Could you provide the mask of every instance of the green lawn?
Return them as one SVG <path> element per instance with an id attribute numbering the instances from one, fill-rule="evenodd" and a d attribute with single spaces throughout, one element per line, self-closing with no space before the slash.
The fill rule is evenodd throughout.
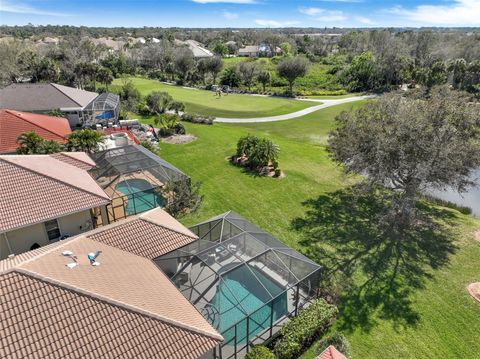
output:
<path id="1" fill-rule="evenodd" d="M 141 93 L 144 96 L 153 91 L 165 91 L 171 94 L 174 99 L 185 103 L 187 112 L 209 115 L 217 117 L 242 118 L 262 117 L 279 115 L 293 112 L 316 105 L 319 103 L 301 101 L 275 97 L 266 97 L 235 94 L 231 94 L 217 98 L 213 91 L 209 91 L 187 88 L 165 84 L 154 80 L 136 77 L 138 78 L 130 78 Z M 112 86 L 121 86 L 123 79 L 115 79 Z"/>
<path id="2" fill-rule="evenodd" d="M 298 119 L 274 123 L 239 125 L 216 124 L 212 126 L 185 124 L 188 131 L 199 138 L 188 145 L 161 145 L 161 156 L 190 175 L 196 181 L 201 181 L 205 198 L 202 208 L 196 213 L 182 219 L 183 224 L 190 225 L 229 210 L 235 211 L 291 246 L 303 250 L 302 235 L 292 229 L 292 220 L 305 215 L 306 208 L 301 203 L 343 188 L 355 180 L 344 176 L 341 171 L 328 157 L 324 146 L 335 115 L 341 111 L 362 104 L 356 103 L 328 108 Z M 480 358 L 480 304 L 469 297 L 465 289 L 468 283 L 480 280 L 480 244 L 473 239 L 472 233 L 475 228 L 480 228 L 480 221 L 453 211 L 447 211 L 452 217 L 454 234 L 451 238 L 457 247 L 456 253 L 450 256 L 448 264 L 432 272 L 432 278 L 426 280 L 426 288 L 414 290 L 409 297 L 412 301 L 412 310 L 420 316 L 415 325 L 400 326 L 396 320 L 381 316 L 378 312 L 371 313 L 368 319 L 373 320 L 373 325 L 366 327 L 358 325 L 345 333 L 350 341 L 355 358 Z M 253 176 L 228 163 L 225 158 L 234 153 L 237 139 L 248 133 L 269 137 L 280 146 L 280 166 L 287 176 L 281 180 Z M 346 304 L 336 325 L 344 324 L 346 314 L 355 309 Z M 315 353 L 308 352 L 301 358 L 312 359 Z M 403 312 L 395 312 L 399 317 Z"/>

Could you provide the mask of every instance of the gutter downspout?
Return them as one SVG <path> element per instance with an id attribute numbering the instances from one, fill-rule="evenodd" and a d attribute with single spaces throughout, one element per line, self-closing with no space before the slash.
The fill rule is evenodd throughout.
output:
<path id="1" fill-rule="evenodd" d="M 6 232 L 4 232 L 3 235 L 5 239 L 5 241 L 9 250 L 10 253 L 8 254 L 13 254 L 10 244 L 8 240 L 8 238 Z"/>

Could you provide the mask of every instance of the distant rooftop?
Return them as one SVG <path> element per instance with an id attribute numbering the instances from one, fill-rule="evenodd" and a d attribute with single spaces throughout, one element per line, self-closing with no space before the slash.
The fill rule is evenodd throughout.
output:
<path id="1" fill-rule="evenodd" d="M 0 108 L 5 108 L 23 111 L 49 111 L 53 109 L 82 108 L 86 106 L 94 99 L 98 96 L 98 93 L 83 90 L 52 83 L 29 83 L 25 84 L 12 84 L 1 90 L 0 91 Z"/>

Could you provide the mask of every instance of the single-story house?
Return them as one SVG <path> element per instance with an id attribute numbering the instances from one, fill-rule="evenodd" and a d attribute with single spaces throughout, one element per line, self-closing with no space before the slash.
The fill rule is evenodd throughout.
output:
<path id="1" fill-rule="evenodd" d="M 0 261 L 0 291 L 2 295 L 2 309 L 0 313 L 0 352 L 3 357 L 68 358 L 149 358 L 180 359 L 213 358 L 215 347 L 224 339 L 184 297 L 149 257 L 166 250 L 175 249 L 193 240 L 192 234 L 172 217 L 158 209 L 146 216 L 117 223 L 22 254 Z"/>
<path id="2" fill-rule="evenodd" d="M 198 59 L 200 58 L 204 58 L 213 57 L 214 55 L 213 53 L 204 47 L 204 45 L 194 40 L 189 40 L 183 41 L 176 39 L 175 40 L 175 45 L 178 46 L 187 46 L 193 53 L 194 57 Z"/>
<path id="3" fill-rule="evenodd" d="M 14 110 L 38 113 L 48 113 L 54 110 L 59 110 L 63 112 L 68 120 L 71 128 L 83 125 L 87 121 L 93 116 L 101 122 L 107 120 L 113 122 L 117 121 L 120 102 L 118 95 L 110 94 L 101 94 L 61 85 L 53 83 L 24 83 L 20 84 L 12 84 L 0 90 L 0 108 L 6 108 Z M 101 111 L 105 106 L 105 111 Z"/>
<path id="4" fill-rule="evenodd" d="M 87 169 L 92 168 L 95 164 L 86 154 L 81 152 L 69 153 L 65 152 L 53 155 L 4 155 L 0 157 L 0 259 L 6 258 L 10 255 L 23 253 L 31 249 L 43 246 L 67 236 L 72 236 L 89 230 L 95 227 L 97 222 L 96 216 L 101 218 L 103 224 L 108 223 L 108 217 L 106 213 L 106 207 L 110 202 L 110 198 L 88 173 Z"/>
<path id="5" fill-rule="evenodd" d="M 278 55 L 281 55 L 282 51 L 279 47 L 276 47 L 275 53 L 273 55 L 272 53 L 269 46 L 267 45 L 262 44 L 260 45 L 251 45 L 243 47 L 238 50 L 238 56 L 247 57 L 270 57 Z"/>
<path id="6" fill-rule="evenodd" d="M 71 132 L 68 120 L 64 118 L 18 111 L 14 110 L 0 109 L 0 154 L 11 153 L 15 153 L 18 146 L 17 140 L 20 135 L 24 133 L 33 131 L 41 137 L 47 140 L 52 140 L 62 144 L 66 143 L 68 136 Z"/>

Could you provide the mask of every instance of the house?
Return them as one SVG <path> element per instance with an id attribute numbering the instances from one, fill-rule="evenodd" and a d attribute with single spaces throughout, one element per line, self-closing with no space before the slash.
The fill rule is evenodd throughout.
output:
<path id="1" fill-rule="evenodd" d="M 318 359 L 348 359 L 332 345 L 330 345 L 317 357 L 315 358 Z"/>
<path id="2" fill-rule="evenodd" d="M 61 85 L 53 83 L 25 83 L 23 84 L 12 84 L 1 90 L 0 91 L 0 108 L 6 108 L 14 110 L 38 113 L 48 113 L 54 110 L 59 110 L 63 112 L 68 120 L 71 128 L 82 125 L 93 117 L 99 121 L 110 121 L 115 122 L 118 117 L 118 110 L 120 101 L 118 95 L 110 94 L 101 94 Z"/>
<path id="3" fill-rule="evenodd" d="M 11 153 L 15 153 L 18 146 L 17 140 L 20 135 L 24 133 L 33 131 L 41 137 L 47 140 L 52 140 L 62 144 L 66 143 L 68 135 L 72 132 L 67 119 L 60 117 L 56 117 L 12 110 L 0 109 L 0 154 Z"/>
<path id="4" fill-rule="evenodd" d="M 31 249 L 46 245 L 63 237 L 75 235 L 91 229 L 97 224 L 96 216 L 101 217 L 103 225 L 107 223 L 106 206 L 110 203 L 110 199 L 107 195 L 89 174 L 87 170 L 95 165 L 91 159 L 84 153 L 61 153 L 53 155 L 0 155 L 0 260 L 10 255 L 23 253 Z"/>
<path id="5" fill-rule="evenodd" d="M 193 53 L 194 57 L 198 59 L 201 58 L 205 58 L 212 57 L 214 56 L 212 52 L 205 48 L 204 45 L 194 40 L 189 40 L 183 41 L 176 39 L 175 40 L 175 45 L 178 46 L 187 46 Z"/>
<path id="6" fill-rule="evenodd" d="M 269 46 L 264 44 L 260 44 L 262 45 L 251 45 L 243 47 L 238 50 L 238 56 L 245 57 L 270 57 L 274 56 L 281 55 L 281 49 L 277 46 L 274 54 L 272 54 L 272 53 Z"/>
<path id="7" fill-rule="evenodd" d="M 213 358 L 213 350 L 223 339 L 148 257 L 156 254 L 158 250 L 176 248 L 184 243 L 179 238 L 188 230 L 161 210 L 154 210 L 150 217 L 125 221 L 71 238 L 4 260 L 0 262 L 0 290 L 2 297 L 0 316 L 0 353 L 2 357 L 9 358 L 26 356 L 40 359 L 47 358 L 151 358 L 178 359 Z M 140 242 L 132 233 L 139 229 Z M 91 253 L 96 257 L 91 262 L 86 255 Z M 139 250 L 144 256 L 133 253 Z"/>

